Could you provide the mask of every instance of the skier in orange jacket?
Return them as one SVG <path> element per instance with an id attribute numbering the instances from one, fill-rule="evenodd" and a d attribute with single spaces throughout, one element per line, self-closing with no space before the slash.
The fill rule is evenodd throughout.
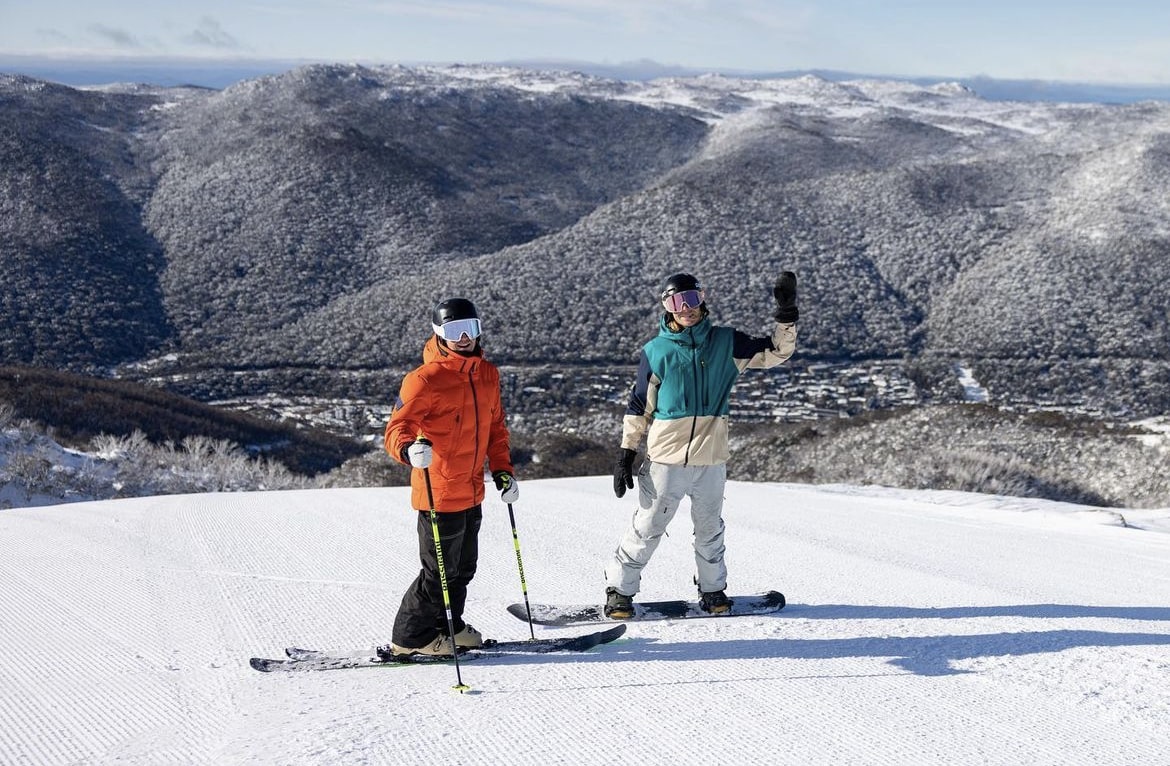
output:
<path id="1" fill-rule="evenodd" d="M 454 647 L 482 646 L 482 635 L 462 620 L 468 586 L 476 571 L 483 499 L 485 494 L 484 465 L 486 461 L 503 502 L 512 503 L 518 498 L 497 368 L 484 358 L 480 341 L 482 326 L 475 306 L 466 298 L 453 298 L 440 302 L 432 312 L 433 335 L 424 345 L 423 364 L 406 375 L 385 432 L 384 446 L 390 456 L 411 467 L 412 507 L 419 512 L 417 525 L 421 570 L 405 594 L 395 620 L 390 648 L 391 653 L 453 655 L 452 639 L 449 635 L 429 511 L 432 507 L 422 468 L 429 474 L 453 619 Z"/>

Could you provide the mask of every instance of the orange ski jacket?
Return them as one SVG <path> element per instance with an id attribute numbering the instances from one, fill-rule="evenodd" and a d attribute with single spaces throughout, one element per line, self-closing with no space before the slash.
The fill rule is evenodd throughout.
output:
<path id="1" fill-rule="evenodd" d="M 422 433 L 432 444 L 433 455 L 429 470 L 436 512 L 462 511 L 481 503 L 485 495 L 484 462 L 488 463 L 491 472 L 503 470 L 512 473 L 509 438 L 501 396 L 499 370 L 478 352 L 476 356 L 462 356 L 440 345 L 433 335 L 423 347 L 423 364 L 405 376 L 385 431 L 384 446 L 390 456 L 402 463 L 402 451 Z M 412 504 L 416 510 L 430 510 L 423 471 L 415 468 L 411 472 Z"/>

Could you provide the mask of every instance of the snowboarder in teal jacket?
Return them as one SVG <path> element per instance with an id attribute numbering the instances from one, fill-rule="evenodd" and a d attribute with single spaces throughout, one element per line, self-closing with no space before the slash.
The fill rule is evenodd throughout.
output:
<path id="1" fill-rule="evenodd" d="M 664 310 L 657 336 L 644 345 L 623 422 L 621 449 L 614 471 L 614 491 L 619 498 L 634 487 L 634 459 L 644 438 L 647 454 L 638 472 L 639 504 L 630 525 L 606 567 L 606 615 L 620 620 L 633 616 L 632 599 L 640 587 L 641 574 L 684 497 L 690 497 L 700 606 L 715 614 L 727 611 L 732 604 L 725 594 L 727 574 L 724 558 L 722 507 L 729 447 L 729 398 L 736 379 L 743 370 L 769 368 L 788 360 L 796 349 L 796 274 L 784 271 L 774 286 L 776 327 L 770 337 L 754 337 L 735 329 L 711 324 L 703 287 L 693 275 L 682 273 L 669 277 L 660 296 Z"/>

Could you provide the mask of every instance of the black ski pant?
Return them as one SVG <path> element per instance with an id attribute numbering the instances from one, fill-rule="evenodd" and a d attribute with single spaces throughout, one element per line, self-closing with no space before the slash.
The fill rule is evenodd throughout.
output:
<path id="1" fill-rule="evenodd" d="M 429 511 L 419 511 L 417 529 L 421 570 L 404 595 L 393 625 L 392 642 L 400 647 L 417 648 L 427 645 L 439 635 L 448 632 L 440 575 Z M 482 506 L 477 505 L 464 511 L 436 513 L 436 517 L 455 631 L 460 632 L 466 626 L 462 618 L 469 584 L 475 575 L 478 557 L 478 538 L 482 520 Z"/>

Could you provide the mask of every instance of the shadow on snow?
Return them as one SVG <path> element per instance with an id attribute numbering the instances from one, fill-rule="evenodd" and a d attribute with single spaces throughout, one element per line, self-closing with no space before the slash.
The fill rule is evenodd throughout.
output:
<path id="1" fill-rule="evenodd" d="M 891 637 L 865 637 L 834 639 L 770 639 L 661 644 L 650 640 L 623 655 L 622 659 L 666 661 L 722 660 L 884 658 L 891 664 L 917 675 L 932 676 L 959 674 L 969 672 L 952 666 L 954 662 L 984 657 L 1013 656 L 1059 652 L 1070 648 L 1170 645 L 1170 635 L 1079 630 L 1058 630 L 955 636 Z"/>
<path id="2" fill-rule="evenodd" d="M 624 639 L 580 658 L 592 661 L 684 661 L 786 659 L 836 659 L 866 657 L 887 659 L 890 664 L 917 675 L 938 676 L 970 672 L 953 667 L 953 663 L 977 658 L 1052 653 L 1074 648 L 1170 645 L 1170 634 L 1076 630 L 1045 630 L 966 635 L 895 637 L 891 636 L 830 639 L 771 638 L 665 643 L 649 638 Z M 790 604 L 783 612 L 762 618 L 779 620 L 806 619 L 954 619 L 992 617 L 1017 617 L 1047 619 L 1098 618 L 1170 621 L 1170 607 L 1133 607 L 1065 605 L 1050 604 L 929 608 L 882 606 Z M 557 661 L 552 656 L 540 661 Z M 521 662 L 533 662 L 530 656 Z"/>

